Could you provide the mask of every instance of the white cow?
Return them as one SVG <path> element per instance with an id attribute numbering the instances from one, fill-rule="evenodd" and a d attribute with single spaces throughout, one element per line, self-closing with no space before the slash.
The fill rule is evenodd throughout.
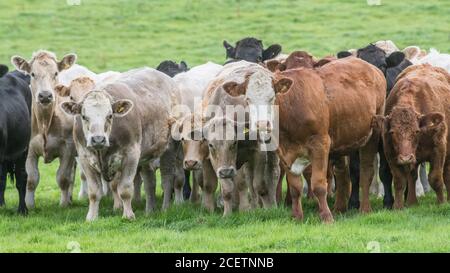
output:
<path id="1" fill-rule="evenodd" d="M 429 54 L 428 54 L 424 57 L 418 60 L 416 64 L 425 64 L 425 63 L 429 64 L 433 66 L 440 67 L 446 70 L 450 73 L 450 54 L 445 54 L 441 53 L 435 49 L 431 47 Z"/>

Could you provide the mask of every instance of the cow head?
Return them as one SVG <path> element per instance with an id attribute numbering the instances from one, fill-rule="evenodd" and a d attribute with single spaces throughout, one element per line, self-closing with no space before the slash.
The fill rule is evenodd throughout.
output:
<path id="1" fill-rule="evenodd" d="M 127 99 L 123 99 L 114 101 L 110 95 L 104 91 L 91 91 L 85 95 L 81 102 L 65 102 L 61 104 L 61 107 L 64 112 L 70 115 L 81 116 L 82 127 L 87 147 L 98 150 L 109 147 L 109 138 L 112 128 L 114 118 L 119 118 L 127 115 L 133 107 L 133 102 Z"/>
<path id="2" fill-rule="evenodd" d="M 393 108 L 389 116 L 385 117 L 377 116 L 377 123 L 381 125 L 382 130 L 385 141 L 392 143 L 397 164 L 401 165 L 416 164 L 416 152 L 420 138 L 425 135 L 431 139 L 436 132 L 442 131 L 443 126 L 444 116 L 440 113 L 435 112 L 424 115 L 419 114 L 412 107 L 402 107 L 398 106 Z"/>
<path id="3" fill-rule="evenodd" d="M 217 177 L 224 179 L 232 178 L 236 176 L 237 172 L 237 166 L 238 140 L 244 140 L 246 132 L 245 125 L 225 117 L 218 117 L 210 120 L 206 123 L 203 129 L 203 137 L 208 144 L 209 156 L 211 162 L 216 172 Z"/>
<path id="4" fill-rule="evenodd" d="M 234 60 L 245 60 L 249 62 L 258 63 L 271 59 L 277 56 L 281 51 L 281 46 L 277 44 L 274 44 L 265 49 L 263 47 L 262 41 L 251 37 L 247 37 L 237 42 L 235 47 L 231 46 L 227 41 L 223 41 L 223 45 L 226 50 L 226 58 Z"/>
<path id="5" fill-rule="evenodd" d="M 188 71 L 189 69 L 187 65 L 184 61 L 181 61 L 180 64 L 177 64 L 177 63 L 170 60 L 165 60 L 158 65 L 156 69 L 171 77 L 173 77 L 177 74 Z"/>
<path id="6" fill-rule="evenodd" d="M 202 136 L 201 117 L 199 121 L 196 116 L 191 114 L 182 119 L 178 124 L 178 129 L 180 133 L 180 137 L 183 149 L 184 157 L 183 167 L 187 170 L 198 170 L 202 168 L 203 161 L 208 155 L 208 149 L 206 144 Z"/>
<path id="7" fill-rule="evenodd" d="M 285 78 L 278 80 L 274 80 L 271 73 L 264 69 L 265 70 L 260 70 L 250 75 L 244 83 L 239 84 L 235 82 L 228 82 L 223 85 L 223 89 L 231 96 L 237 96 L 244 95 L 250 111 L 250 130 L 269 134 L 274 126 L 274 118 L 273 107 L 275 104 L 275 97 L 276 93 L 282 93 L 287 91 L 292 84 L 292 80 Z"/>
<path id="8" fill-rule="evenodd" d="M 355 56 L 375 66 L 380 69 L 385 76 L 388 68 L 396 67 L 405 59 L 405 55 L 399 51 L 394 52 L 387 56 L 386 52 L 380 48 L 372 44 L 370 44 L 364 48 L 358 49 Z M 353 54 L 349 52 L 344 51 L 337 54 L 338 58 L 342 58 L 347 57 L 353 55 Z"/>
<path id="9" fill-rule="evenodd" d="M 74 54 L 65 55 L 61 61 L 58 61 L 55 54 L 51 52 L 41 50 L 33 54 L 31 61 L 27 61 L 23 58 L 19 56 L 12 56 L 12 64 L 20 71 L 31 76 L 30 86 L 34 96 L 34 101 L 36 101 L 38 105 L 45 108 L 52 107 L 55 101 L 56 95 L 54 88 L 58 83 L 58 75 L 60 72 L 69 68 L 76 62 L 77 56 Z"/>
<path id="10" fill-rule="evenodd" d="M 275 60 L 271 60 L 266 63 L 267 68 L 272 72 L 290 70 L 288 69 L 302 68 L 300 67 L 307 68 L 315 68 L 320 67 L 336 59 L 336 58 L 331 56 L 325 57 L 317 61 L 308 53 L 304 51 L 295 51 L 290 54 L 284 61 Z"/>
<path id="11" fill-rule="evenodd" d="M 94 81 L 91 78 L 87 77 L 80 77 L 75 79 L 71 82 L 70 86 L 67 86 L 60 84 L 55 87 L 55 90 L 58 95 L 62 97 L 69 97 L 71 101 L 76 102 L 80 102 L 87 92 L 88 92 L 94 89 L 95 85 Z"/>
<path id="12" fill-rule="evenodd" d="M 8 67 L 6 65 L 0 64 L 0 78 L 4 76 L 6 73 L 7 75 L 8 69 Z"/>

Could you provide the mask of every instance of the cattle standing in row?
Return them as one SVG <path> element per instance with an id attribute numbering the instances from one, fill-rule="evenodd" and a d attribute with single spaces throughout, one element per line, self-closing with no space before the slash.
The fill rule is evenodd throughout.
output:
<path id="1" fill-rule="evenodd" d="M 385 153 L 394 178 L 395 197 L 394 208 L 399 209 L 403 207 L 403 197 L 406 187 L 413 188 L 417 177 L 417 167 L 420 162 L 430 162 L 429 181 L 437 196 L 438 203 L 444 203 L 443 187 L 445 182 L 447 190 L 447 197 L 450 201 L 450 144 L 448 130 L 450 123 L 449 119 L 450 113 L 450 75 L 444 69 L 433 67 L 429 65 L 416 65 L 407 68 L 398 77 L 397 81 L 386 102 L 386 117 L 382 116 L 378 117 L 378 122 L 381 126 Z M 407 196 L 407 205 L 418 203 L 414 190 L 409 190 Z"/>
<path id="2" fill-rule="evenodd" d="M 29 86 L 29 77 L 16 70 L 7 74 L 8 69 L 5 65 L 0 65 L 0 159 L 0 206 L 5 206 L 4 194 L 8 175 L 14 180 L 19 194 L 19 201 L 18 212 L 26 215 L 28 210 L 25 201 L 27 174 L 25 170 L 25 164 L 31 132 L 31 92 Z"/>
<path id="3" fill-rule="evenodd" d="M 230 45 L 227 41 L 223 41 L 223 45 L 226 50 L 227 63 L 243 60 L 250 62 L 257 63 L 261 63 L 267 60 L 271 59 L 275 57 L 280 53 L 282 49 L 280 45 L 274 44 L 265 49 L 264 48 L 261 40 L 255 39 L 257 38 L 248 37 L 237 41 L 235 47 Z"/>
<path id="4" fill-rule="evenodd" d="M 67 99 L 61 97 L 55 92 L 55 88 L 59 81 L 59 74 L 68 69 L 76 62 L 76 54 L 69 54 L 63 57 L 62 61 L 57 60 L 55 54 L 47 51 L 39 51 L 34 53 L 32 58 L 29 62 L 18 56 L 12 57 L 12 62 L 17 69 L 31 76 L 31 81 L 30 85 L 33 96 L 32 105 L 32 134 L 27 158 L 26 169 L 28 176 L 26 200 L 27 206 L 32 209 L 35 205 L 35 199 L 34 194 L 39 181 L 38 159 L 42 156 L 45 163 L 50 163 L 56 158 L 60 158 L 60 162 L 56 179 L 61 191 L 60 206 L 68 206 L 71 201 L 76 165 L 75 160 L 76 152 L 72 135 L 73 118 L 69 117 L 63 113 L 57 105 Z"/>
<path id="5" fill-rule="evenodd" d="M 116 209 L 123 206 L 123 218 L 130 219 L 135 218 L 131 203 L 133 192 L 133 182 L 139 165 L 140 174 L 144 181 L 147 196 L 146 212 L 154 211 L 156 205 L 155 194 L 156 183 L 149 177 L 150 169 L 148 162 L 161 156 L 161 165 L 162 181 L 165 194 L 163 206 L 167 208 L 173 188 L 173 159 L 167 153 L 171 144 L 170 129 L 173 119 L 171 115 L 172 107 L 179 103 L 179 95 L 175 84 L 170 77 L 156 70 L 148 68 L 142 68 L 129 71 L 123 74 L 114 82 L 103 86 L 101 90 L 93 90 L 86 94 L 80 103 L 72 102 L 65 102 L 60 107 L 68 114 L 76 116 L 74 128 L 74 138 L 80 161 L 87 178 L 89 194 L 89 210 L 86 219 L 90 221 L 97 219 L 101 195 L 100 188 L 102 180 L 108 181 L 112 186 Z"/>
<path id="6" fill-rule="evenodd" d="M 277 105 L 279 109 L 280 124 L 279 139 L 279 154 L 281 159 L 294 175 L 300 175 L 306 166 L 311 162 L 312 168 L 312 189 L 319 202 L 319 211 L 321 219 L 325 222 L 333 222 L 333 217 L 327 203 L 327 176 L 328 160 L 330 156 L 341 159 L 352 151 L 359 150 L 361 163 L 360 181 L 363 188 L 363 196 L 361 208 L 362 213 L 371 211 L 369 199 L 369 191 L 370 183 L 373 177 L 373 161 L 376 155 L 379 135 L 372 128 L 372 121 L 375 115 L 384 113 L 386 82 L 381 72 L 370 64 L 355 58 L 348 58 L 331 62 L 317 69 L 298 68 L 276 73 L 272 76 L 261 73 L 255 73 L 248 79 L 265 83 L 257 88 L 240 88 L 250 105 Z M 336 199 L 335 210 L 345 212 L 350 192 L 349 180 L 336 177 Z M 269 113 L 259 113 L 250 116 L 251 128 L 264 129 L 266 124 L 273 124 L 273 120 L 268 120 Z M 303 217 L 301 206 L 297 202 L 298 219 Z"/>

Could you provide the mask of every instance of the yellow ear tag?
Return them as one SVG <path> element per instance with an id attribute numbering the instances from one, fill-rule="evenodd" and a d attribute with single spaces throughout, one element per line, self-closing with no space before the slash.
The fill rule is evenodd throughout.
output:
<path id="1" fill-rule="evenodd" d="M 243 133 L 245 134 L 249 132 L 249 129 L 248 128 L 244 128 Z"/>
<path id="2" fill-rule="evenodd" d="M 65 69 L 67 69 L 71 66 L 69 64 L 65 63 L 64 68 Z"/>
<path id="3" fill-rule="evenodd" d="M 125 109 L 125 107 L 124 106 L 120 106 L 118 110 L 117 111 L 118 113 L 122 113 Z"/>

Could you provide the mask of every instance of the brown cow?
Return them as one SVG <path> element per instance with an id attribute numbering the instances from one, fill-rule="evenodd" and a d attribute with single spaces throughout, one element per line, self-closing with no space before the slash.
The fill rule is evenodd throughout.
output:
<path id="1" fill-rule="evenodd" d="M 410 189 L 414 189 L 417 176 L 417 170 L 418 164 L 426 161 L 430 162 L 429 181 L 437 196 L 438 203 L 444 202 L 443 186 L 445 181 L 449 200 L 450 194 L 450 153 L 448 128 L 450 124 L 450 119 L 446 118 L 450 115 L 450 74 L 443 69 L 426 65 L 409 66 L 399 76 L 395 85 L 386 101 L 386 117 L 377 116 L 377 123 L 382 130 L 385 154 L 391 169 L 394 179 L 395 197 L 394 208 L 399 209 L 403 208 L 404 204 L 403 196 L 406 186 Z M 414 190 L 408 190 L 407 199 L 407 205 L 417 204 L 417 198 Z"/>
<path id="2" fill-rule="evenodd" d="M 370 212 L 369 189 L 374 172 L 373 167 L 373 161 L 376 155 L 379 135 L 372 130 L 372 122 L 375 115 L 384 113 L 386 81 L 382 73 L 375 67 L 359 59 L 352 57 L 334 61 L 316 69 L 300 68 L 278 72 L 271 76 L 260 73 L 252 74 L 249 78 L 249 82 L 258 82 L 255 88 L 237 89 L 245 94 L 248 105 L 279 105 L 279 155 L 284 164 L 290 168 L 290 172 L 300 175 L 306 166 L 311 162 L 312 168 L 312 189 L 319 202 L 320 217 L 325 222 L 333 222 L 333 217 L 327 203 L 327 169 L 329 156 L 342 160 L 344 156 L 355 150 L 359 150 L 361 165 L 360 177 L 363 194 L 361 212 Z M 347 208 L 347 203 L 350 191 L 350 181 L 343 176 L 336 177 L 336 210 L 343 211 Z M 275 120 L 267 120 L 269 113 L 257 113 L 250 117 L 250 128 L 257 128 L 261 131 L 273 124 Z M 272 100 L 276 94 L 276 101 Z M 348 168 L 344 161 L 344 168 Z"/>

